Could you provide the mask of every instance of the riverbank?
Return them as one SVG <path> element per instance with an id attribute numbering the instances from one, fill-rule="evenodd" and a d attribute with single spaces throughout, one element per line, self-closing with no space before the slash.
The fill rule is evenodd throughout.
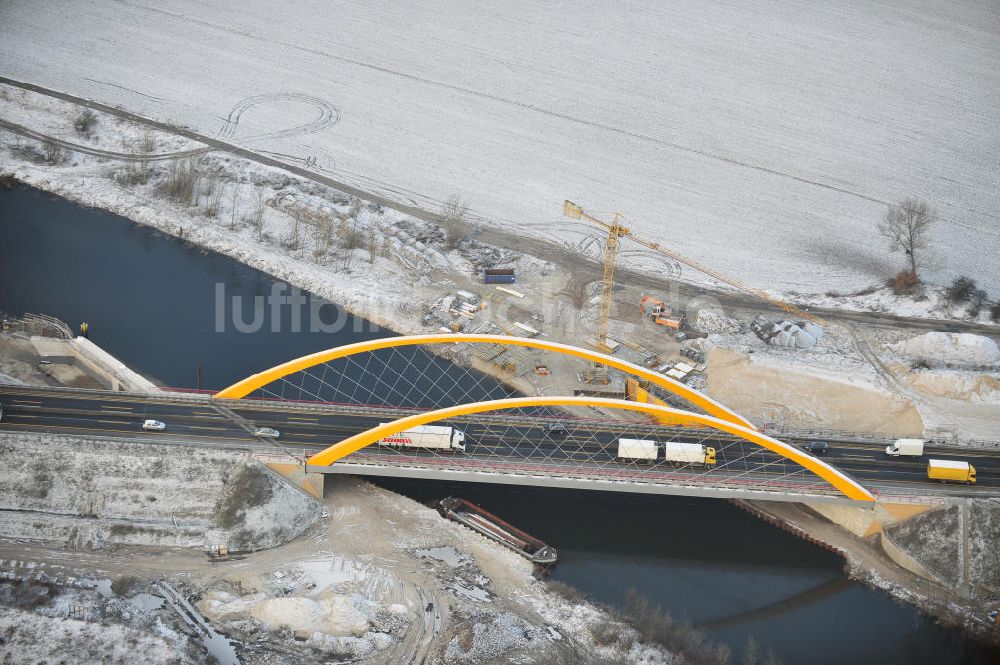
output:
<path id="1" fill-rule="evenodd" d="M 270 663 L 276 656 L 293 654 L 298 661 L 365 658 L 366 662 L 433 662 L 454 665 L 499 659 L 527 663 L 572 662 L 668 665 L 678 656 L 641 638 L 637 631 L 581 598 L 567 598 L 551 591 L 523 558 L 407 498 L 350 477 L 331 477 L 324 498 L 316 501 L 284 483 L 240 453 L 135 444 L 119 440 L 46 435 L 4 434 L 0 439 L 0 457 L 11 473 L 0 488 L 0 570 L 18 576 L 29 561 L 35 585 L 84 576 L 130 577 L 136 585 L 164 579 L 182 591 L 215 628 L 234 641 L 243 664 Z M 47 632 L 51 616 L 0 613 L 0 622 L 17 621 L 20 644 L 32 627 Z M 96 599 L 79 599 L 77 614 L 99 616 Z M 229 559 L 212 561 L 203 553 L 221 544 L 230 547 Z M 144 636 L 152 628 L 137 608 L 130 623 Z M 65 653 L 94 648 L 96 637 Z M 700 653 L 691 650 L 687 662 L 699 662 Z M 188 640 L 172 640 L 188 650 Z"/>
<path id="2" fill-rule="evenodd" d="M 983 642 L 1000 649 L 1000 627 L 990 616 L 991 611 L 999 609 L 995 548 L 1000 502 L 985 500 L 980 502 L 976 533 L 965 533 L 960 529 L 949 529 L 939 520 L 927 521 L 929 507 L 909 506 L 911 516 L 896 523 L 890 517 L 887 524 L 871 523 L 870 510 L 850 507 L 818 507 L 825 515 L 803 504 L 751 501 L 736 501 L 745 510 L 806 540 L 835 552 L 843 558 L 849 577 L 915 607 L 942 625 L 960 627 Z M 935 558 L 942 549 L 950 551 L 949 573 L 953 578 L 950 583 L 928 569 L 926 562 Z M 919 528 L 920 535 L 899 545 L 886 531 Z M 906 526 L 908 519 L 919 519 L 923 515 L 923 524 Z M 859 530 L 859 523 L 864 533 L 851 533 L 848 524 Z"/>

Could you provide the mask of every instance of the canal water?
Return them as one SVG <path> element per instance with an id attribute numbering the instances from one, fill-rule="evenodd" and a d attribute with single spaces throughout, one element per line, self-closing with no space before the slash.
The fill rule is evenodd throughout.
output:
<path id="1" fill-rule="evenodd" d="M 1000 662 L 1000 655 L 965 638 L 959 631 L 939 627 L 913 609 L 845 578 L 839 557 L 808 544 L 721 501 L 637 495 L 384 479 L 381 484 L 423 501 L 454 494 L 468 498 L 558 548 L 561 560 L 551 575 L 603 603 L 620 604 L 629 588 L 635 588 L 674 616 L 700 624 L 713 641 L 728 643 L 738 655 L 751 635 L 788 665 L 864 664 L 895 665 L 976 665 Z M 339 332 L 294 332 L 288 307 L 273 320 L 265 307 L 262 330 L 243 334 L 227 323 L 218 333 L 216 285 L 223 284 L 226 296 L 245 295 L 242 322 L 253 321 L 253 296 L 270 294 L 275 280 L 261 272 L 99 210 L 89 209 L 26 188 L 0 189 L 0 311 L 49 313 L 75 326 L 87 320 L 93 340 L 133 368 L 163 384 L 188 388 L 201 387 L 218 388 L 285 360 L 332 346 L 391 334 L 348 316 L 333 305 L 319 303 L 321 320 L 329 325 L 340 318 L 346 323 Z"/>

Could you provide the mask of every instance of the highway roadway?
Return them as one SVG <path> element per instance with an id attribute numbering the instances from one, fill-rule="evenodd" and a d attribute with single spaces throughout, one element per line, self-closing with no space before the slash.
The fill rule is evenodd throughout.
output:
<path id="1" fill-rule="evenodd" d="M 305 409 L 278 402 L 240 401 L 217 402 L 183 396 L 166 399 L 116 393 L 19 386 L 0 386 L 0 402 L 5 408 L 0 430 L 125 437 L 163 443 L 184 443 L 219 447 L 257 449 L 271 447 L 298 453 L 318 451 L 339 440 L 411 411 L 373 407 L 321 406 Z M 521 418 L 516 423 L 502 426 L 490 424 L 490 418 L 458 419 L 467 436 L 465 453 L 455 453 L 465 460 L 571 462 L 582 466 L 607 466 L 614 461 L 615 442 L 621 425 L 588 420 L 577 424 L 566 418 L 570 434 L 563 436 L 546 434 L 543 419 Z M 975 495 L 1000 487 L 1000 452 L 975 451 L 961 452 L 930 448 L 923 458 L 888 458 L 882 445 L 832 441 L 824 460 L 870 486 L 913 489 L 922 487 L 940 489 L 941 484 L 926 479 L 926 457 L 966 460 L 977 468 L 978 485 L 970 490 Z M 724 435 L 705 436 L 701 431 L 691 439 L 718 448 L 719 466 L 712 470 L 684 469 L 684 474 L 705 474 L 709 477 L 730 476 L 776 478 L 797 466 L 768 452 Z M 253 427 L 271 427 L 282 432 L 278 442 L 253 436 Z M 161 420 L 168 426 L 165 432 L 145 432 L 140 426 L 145 419 Z M 631 435 L 654 428 L 629 424 Z M 390 450 L 369 447 L 364 453 L 395 454 Z M 634 463 L 613 462 L 615 467 L 642 469 Z M 406 456 L 435 455 L 407 449 Z"/>

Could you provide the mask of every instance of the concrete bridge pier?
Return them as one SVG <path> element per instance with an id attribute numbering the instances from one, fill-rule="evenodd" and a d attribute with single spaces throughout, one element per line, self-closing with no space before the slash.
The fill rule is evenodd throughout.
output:
<path id="1" fill-rule="evenodd" d="M 274 453 L 254 453 L 253 458 L 263 464 L 273 472 L 281 476 L 290 483 L 315 498 L 320 499 L 324 498 L 325 474 L 307 471 L 305 460 L 288 454 Z"/>

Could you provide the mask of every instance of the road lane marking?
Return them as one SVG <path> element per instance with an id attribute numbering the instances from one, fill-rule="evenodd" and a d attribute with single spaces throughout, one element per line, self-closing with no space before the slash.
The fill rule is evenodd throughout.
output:
<path id="1" fill-rule="evenodd" d="M 77 426 L 25 423 L 9 423 L 5 421 L 0 424 L 0 431 L 7 428 L 20 427 L 30 428 L 61 429 L 81 430 L 87 432 L 118 432 L 130 435 L 152 443 L 175 443 L 183 446 L 184 439 L 169 438 L 173 434 L 151 434 L 144 431 L 126 430 L 103 428 L 93 428 Z M 216 439 L 237 444 L 244 445 L 254 442 L 251 438 L 242 438 L 234 436 L 217 436 L 205 434 L 192 434 L 186 435 L 196 439 Z"/>
<path id="2" fill-rule="evenodd" d="M 317 418 L 298 417 L 292 416 L 287 416 L 287 420 L 290 421 L 313 422 L 312 423 L 318 422 Z"/>
<path id="3" fill-rule="evenodd" d="M 108 424 L 123 425 L 125 425 L 130 424 L 126 421 L 101 420 L 96 420 L 97 423 Z"/>

